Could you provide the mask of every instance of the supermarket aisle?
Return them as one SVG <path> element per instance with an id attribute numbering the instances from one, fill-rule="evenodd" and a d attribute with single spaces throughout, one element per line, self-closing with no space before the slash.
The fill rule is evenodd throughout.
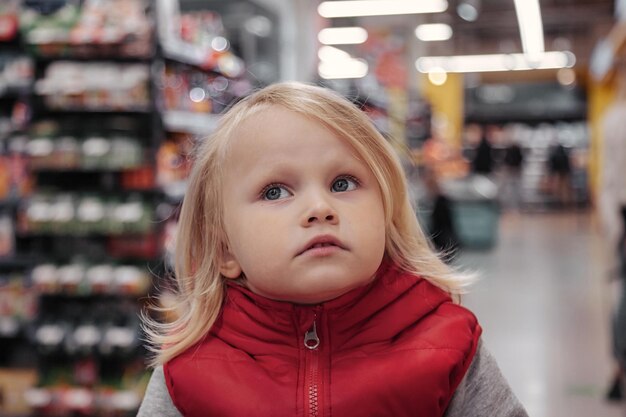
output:
<path id="1" fill-rule="evenodd" d="M 482 278 L 464 299 L 464 303 L 476 313 L 484 328 L 484 339 L 494 354 L 507 378 L 532 417 L 615 417 L 624 415 L 619 405 L 609 404 L 603 398 L 612 368 L 609 341 L 609 317 L 614 287 L 608 282 L 603 252 L 606 248 L 600 236 L 595 233 L 590 213 L 537 213 L 533 214 L 504 214 L 501 219 L 498 246 L 488 252 L 465 252 L 458 261 L 463 265 L 478 272 Z"/>

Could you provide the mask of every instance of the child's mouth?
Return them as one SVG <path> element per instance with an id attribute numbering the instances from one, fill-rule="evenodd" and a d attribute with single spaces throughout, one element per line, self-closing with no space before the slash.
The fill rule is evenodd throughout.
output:
<path id="1" fill-rule="evenodd" d="M 302 254 L 305 254 L 309 256 L 317 256 L 322 257 L 331 255 L 342 249 L 338 246 L 334 244 L 330 243 L 320 243 L 312 246 L 303 252 Z"/>
<path id="2" fill-rule="evenodd" d="M 325 235 L 316 237 L 307 243 L 302 250 L 299 251 L 298 255 L 306 254 L 313 254 L 319 256 L 323 256 L 328 255 L 335 252 L 339 250 L 343 250 L 346 248 L 334 237 L 329 235 Z"/>

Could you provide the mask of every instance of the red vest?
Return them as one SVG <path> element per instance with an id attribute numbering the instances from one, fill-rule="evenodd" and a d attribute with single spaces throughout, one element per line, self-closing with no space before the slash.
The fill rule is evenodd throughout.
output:
<path id="1" fill-rule="evenodd" d="M 298 305 L 265 299 L 238 285 L 229 285 L 222 314 L 204 340 L 164 365 L 166 383 L 173 402 L 184 416 L 221 417 L 247 417 L 341 416 L 350 417 L 370 416 L 417 417 L 442 416 L 455 390 L 473 359 L 481 330 L 474 315 L 462 307 L 452 303 L 448 295 L 425 280 L 383 265 L 376 279 L 369 285 L 354 290 L 334 300 L 315 306 Z"/>

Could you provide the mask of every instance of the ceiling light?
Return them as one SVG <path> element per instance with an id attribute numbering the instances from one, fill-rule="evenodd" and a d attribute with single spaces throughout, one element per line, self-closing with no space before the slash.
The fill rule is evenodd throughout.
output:
<path id="1" fill-rule="evenodd" d="M 447 80 L 447 73 L 441 69 L 437 69 L 428 73 L 428 78 L 431 83 L 436 86 L 440 86 L 444 84 Z"/>
<path id="2" fill-rule="evenodd" d="M 544 41 L 543 28 L 540 8 L 538 0 L 514 0 L 522 44 L 524 53 L 529 56 L 529 60 L 534 60 L 539 59 L 540 55 L 544 52 Z"/>
<path id="3" fill-rule="evenodd" d="M 318 58 L 322 61 L 331 61 L 344 60 L 352 58 L 348 53 L 338 48 L 330 46 L 324 46 L 318 49 Z"/>
<path id="4" fill-rule="evenodd" d="M 440 41 L 447 40 L 451 38 L 453 33 L 452 29 L 449 25 L 441 23 L 434 24 L 424 24 L 417 26 L 415 30 L 415 34 L 417 38 L 423 41 Z"/>
<path id="5" fill-rule="evenodd" d="M 465 0 L 458 4 L 456 9 L 457 13 L 462 19 L 467 21 L 472 22 L 476 21 L 478 17 L 480 9 L 480 0 Z"/>
<path id="6" fill-rule="evenodd" d="M 555 51 L 551 52 L 546 52 L 536 57 L 531 62 L 525 54 L 501 54 L 479 55 L 451 56 L 444 56 L 422 57 L 417 60 L 415 64 L 419 72 L 428 73 L 435 71 L 455 72 L 455 73 L 478 72 L 515 71 L 538 69 L 550 69 L 569 68 L 573 67 L 576 61 L 574 54 L 568 51 Z"/>
<path id="7" fill-rule="evenodd" d="M 350 58 L 350 59 L 338 61 L 321 61 L 318 66 L 318 72 L 321 77 L 325 79 L 337 79 L 358 78 L 362 78 L 366 76 L 368 72 L 368 65 L 365 60 L 361 59 Z"/>
<path id="8" fill-rule="evenodd" d="M 318 74 L 325 79 L 336 79 L 359 78 L 365 77 L 368 72 L 368 65 L 366 61 L 362 59 L 353 58 L 350 54 L 338 48 L 330 46 L 323 46 L 318 51 L 318 56 L 320 60 L 318 67 Z"/>
<path id="9" fill-rule="evenodd" d="M 448 4 L 446 0 L 347 0 L 341 1 L 326 1 L 321 3 L 318 7 L 318 13 L 323 17 L 327 18 L 348 17 L 367 16 L 390 15 L 409 14 L 432 13 L 442 12 L 448 9 Z"/>
<path id="10" fill-rule="evenodd" d="M 361 27 L 338 27 L 336 28 L 326 28 L 321 30 L 318 34 L 318 39 L 320 43 L 327 45 L 350 44 L 360 44 L 365 42 L 368 37 L 367 31 Z"/>

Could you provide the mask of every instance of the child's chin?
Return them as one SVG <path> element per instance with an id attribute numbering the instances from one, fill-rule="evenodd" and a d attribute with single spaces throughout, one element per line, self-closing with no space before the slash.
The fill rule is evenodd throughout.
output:
<path id="1" fill-rule="evenodd" d="M 299 304 L 320 304 L 326 302 L 331 301 L 344 295 L 355 289 L 365 285 L 365 283 L 342 288 L 332 289 L 328 289 L 324 291 L 317 292 L 315 296 L 311 296 L 311 293 L 296 298 L 292 302 Z"/>

